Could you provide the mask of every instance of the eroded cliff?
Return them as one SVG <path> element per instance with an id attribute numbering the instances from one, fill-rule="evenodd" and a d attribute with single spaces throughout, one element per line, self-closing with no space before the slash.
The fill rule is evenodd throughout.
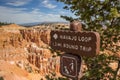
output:
<path id="1" fill-rule="evenodd" d="M 29 28 L 26 28 L 13 24 L 12 25 L 0 27 L 0 60 L 6 61 L 12 65 L 14 64 L 15 65 L 21 69 L 22 69 L 28 72 L 29 73 L 38 73 L 40 75 L 44 75 L 44 76 L 50 73 L 54 72 L 59 74 L 59 57 L 52 57 L 53 55 L 50 50 L 49 48 L 50 38 L 50 30 L 45 30 Z M 6 68 L 8 68 L 7 66 Z"/>

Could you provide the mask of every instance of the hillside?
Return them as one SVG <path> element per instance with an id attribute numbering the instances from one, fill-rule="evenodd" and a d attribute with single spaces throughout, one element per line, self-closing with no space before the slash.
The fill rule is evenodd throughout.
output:
<path id="1" fill-rule="evenodd" d="M 50 66 L 56 65 L 56 61 L 57 61 L 60 59 L 57 57 L 52 58 L 53 55 L 57 53 L 52 54 L 49 48 L 50 36 L 50 30 L 44 30 L 46 29 L 41 30 L 40 28 L 38 29 L 34 29 L 34 27 L 30 28 L 25 28 L 25 27 L 14 24 L 10 24 L 12 25 L 1 26 L 0 29 L 0 65 L 0 77 L 2 77 L 6 80 L 14 80 L 12 79 L 19 80 L 33 80 L 34 77 L 35 79 L 35 80 L 40 80 L 42 77 L 44 80 L 45 75 L 47 75 L 47 74 L 55 71 L 56 74 L 60 75 L 59 72 L 59 65 L 56 67 L 52 67 Z M 36 77 L 40 77 L 37 79 L 36 78 Z M 35 61 L 39 59 L 39 61 Z M 7 67 L 2 67 L 5 66 Z"/>

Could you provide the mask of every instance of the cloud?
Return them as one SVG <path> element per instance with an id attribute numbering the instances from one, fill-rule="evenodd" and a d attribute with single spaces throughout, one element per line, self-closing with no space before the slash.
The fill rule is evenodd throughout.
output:
<path id="1" fill-rule="evenodd" d="M 22 6 L 29 3 L 31 0 L 18 0 L 20 1 L 16 0 L 12 0 L 12 1 L 6 3 L 7 5 L 16 6 Z"/>
<path id="2" fill-rule="evenodd" d="M 25 23 L 39 22 L 48 21 L 52 21 L 50 22 L 55 21 L 55 22 L 58 21 L 66 21 L 64 20 L 62 18 L 61 19 L 59 14 L 49 14 L 42 12 L 38 9 L 36 8 L 29 12 L 26 12 L 27 9 L 25 8 L 12 8 L 0 6 L 0 11 L 1 9 L 0 16 L 0 21 L 3 22 L 8 22 L 20 24 Z"/>
<path id="3" fill-rule="evenodd" d="M 49 0 L 45 0 L 42 2 L 44 5 L 44 7 L 52 9 L 58 7 L 55 5 L 51 4 Z"/>

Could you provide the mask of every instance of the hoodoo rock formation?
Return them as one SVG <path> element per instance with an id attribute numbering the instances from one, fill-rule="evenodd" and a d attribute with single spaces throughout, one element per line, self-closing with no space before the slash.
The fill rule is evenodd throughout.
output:
<path id="1" fill-rule="evenodd" d="M 50 38 L 50 30 L 43 30 L 29 29 L 23 29 L 25 30 L 20 30 L 20 32 L 22 35 L 23 39 L 24 39 L 28 42 L 33 42 L 37 44 L 39 46 L 43 45 L 44 44 L 49 44 L 50 40 L 49 42 Z"/>
<path id="2" fill-rule="evenodd" d="M 50 38 L 50 30 L 45 30 L 31 28 L 27 28 L 23 27 L 13 24 L 12 25 L 4 26 L 0 27 L 0 57 L 0 61 L 5 61 L 4 64 L 5 65 L 6 65 L 5 62 L 7 62 L 11 64 L 11 66 L 13 65 L 17 67 L 22 69 L 23 70 L 28 71 L 26 72 L 31 73 L 30 76 L 33 73 L 36 73 L 36 70 L 39 74 L 39 76 L 42 75 L 46 75 L 53 72 L 59 74 L 59 57 L 52 57 L 53 55 L 50 50 L 49 48 Z M 6 69 L 2 70 L 0 66 L 0 77 L 2 77 L 7 80 L 8 80 L 8 77 L 11 76 L 14 78 L 16 74 L 12 76 L 13 75 L 8 75 L 6 79 L 5 77 L 3 76 L 8 74 L 1 75 L 5 70 Z M 25 80 L 21 78 L 17 75 L 18 78 L 15 79 L 19 80 L 20 79 Z M 30 77 L 30 79 L 24 79 L 27 80 L 32 80 L 33 77 Z M 29 74 L 25 76 L 28 78 L 29 77 Z M 7 67 L 4 68 L 8 68 L 8 65 Z"/>

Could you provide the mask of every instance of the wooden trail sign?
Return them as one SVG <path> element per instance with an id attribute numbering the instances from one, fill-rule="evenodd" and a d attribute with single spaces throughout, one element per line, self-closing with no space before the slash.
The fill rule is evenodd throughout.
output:
<path id="1" fill-rule="evenodd" d="M 60 58 L 60 73 L 64 76 L 77 80 L 78 78 L 78 76 L 81 70 L 81 65 L 82 61 L 80 56 L 70 54 L 66 53 L 64 54 L 62 54 Z"/>
<path id="2" fill-rule="evenodd" d="M 52 49 L 64 51 L 64 52 L 76 54 L 82 56 L 92 57 L 97 56 L 95 55 L 99 53 L 100 45 L 100 37 L 98 33 L 96 32 L 88 32 L 90 31 L 86 32 L 70 31 L 65 30 L 67 31 L 58 30 L 60 31 L 55 30 L 57 31 L 51 31 L 50 36 L 51 34 L 51 42 L 50 44 Z"/>

